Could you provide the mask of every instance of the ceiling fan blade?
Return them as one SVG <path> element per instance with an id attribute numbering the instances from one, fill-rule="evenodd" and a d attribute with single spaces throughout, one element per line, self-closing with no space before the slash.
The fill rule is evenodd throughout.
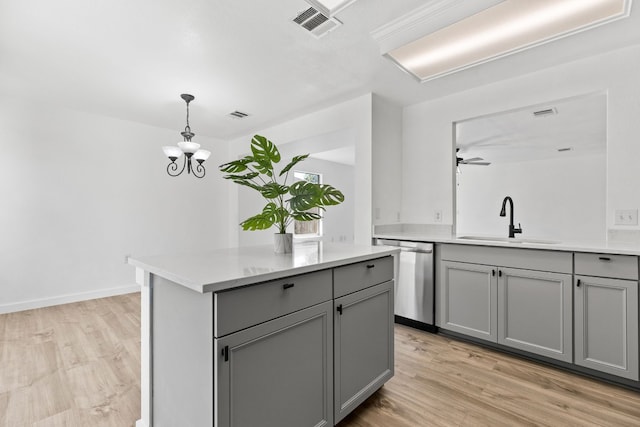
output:
<path id="1" fill-rule="evenodd" d="M 490 162 L 471 162 L 473 163 L 468 163 L 466 164 L 473 165 L 478 165 L 487 166 L 491 164 Z"/>
<path id="2" fill-rule="evenodd" d="M 484 160 L 483 158 L 477 157 L 472 157 L 474 158 L 465 159 L 466 162 L 472 162 L 480 160 Z"/>

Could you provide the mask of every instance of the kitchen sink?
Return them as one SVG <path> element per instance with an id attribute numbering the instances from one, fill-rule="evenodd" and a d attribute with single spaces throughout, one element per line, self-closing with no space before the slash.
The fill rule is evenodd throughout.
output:
<path id="1" fill-rule="evenodd" d="M 537 239 L 519 238 L 496 237 L 490 236 L 481 236 L 466 235 L 462 236 L 458 236 L 457 239 L 466 240 L 478 241 L 493 242 L 503 242 L 513 244 L 537 244 L 546 245 L 557 244 L 561 243 L 560 241 Z"/>

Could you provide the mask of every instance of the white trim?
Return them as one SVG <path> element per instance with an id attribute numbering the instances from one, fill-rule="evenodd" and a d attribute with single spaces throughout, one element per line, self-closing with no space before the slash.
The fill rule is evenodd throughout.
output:
<path id="1" fill-rule="evenodd" d="M 141 296 L 141 363 L 140 380 L 141 402 L 141 419 L 137 421 L 136 427 L 146 427 L 152 425 L 152 410 L 153 406 L 152 395 L 152 367 L 153 363 L 152 352 L 152 314 L 153 310 L 152 303 L 152 278 L 150 273 L 139 267 L 136 267 L 136 282 L 140 286 Z"/>
<path id="2" fill-rule="evenodd" d="M 3 314 L 39 308 L 95 299 L 136 292 L 140 291 L 140 285 L 128 285 L 126 286 L 71 294 L 67 294 L 59 296 L 25 301 L 0 305 L 0 314 Z"/>

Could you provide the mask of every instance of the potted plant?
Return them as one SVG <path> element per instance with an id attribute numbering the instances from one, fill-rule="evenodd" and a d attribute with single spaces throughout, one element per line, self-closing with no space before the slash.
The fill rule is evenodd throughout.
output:
<path id="1" fill-rule="evenodd" d="M 275 251 L 279 253 L 292 252 L 292 234 L 287 232 L 287 228 L 293 220 L 302 221 L 320 220 L 321 214 L 308 211 L 316 207 L 324 211 L 326 206 L 337 205 L 344 201 L 344 194 L 330 185 L 299 181 L 289 185 L 287 183 L 291 169 L 296 165 L 307 158 L 309 154 L 295 156 L 278 174 L 273 166 L 279 163 L 282 158 L 276 145 L 265 137 L 260 135 L 255 135 L 251 141 L 251 155 L 223 164 L 219 166 L 220 171 L 227 174 L 223 178 L 258 191 L 267 202 L 261 212 L 245 220 L 240 224 L 244 230 L 264 230 L 274 226 L 278 229 L 274 236 Z"/>

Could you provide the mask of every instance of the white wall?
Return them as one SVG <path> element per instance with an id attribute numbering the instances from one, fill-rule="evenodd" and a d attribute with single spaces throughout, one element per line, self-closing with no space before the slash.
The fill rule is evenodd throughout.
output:
<path id="1" fill-rule="evenodd" d="M 499 213 L 504 197 L 508 195 L 513 199 L 515 225 L 522 224 L 523 235 L 532 238 L 559 240 L 579 239 L 584 240 L 606 240 L 606 153 L 593 153 L 579 156 L 573 156 L 542 160 L 501 163 L 493 163 L 490 167 L 461 165 L 462 174 L 457 175 L 457 234 L 462 235 L 488 235 L 507 236 L 509 221 L 509 207 L 506 217 L 500 217 Z"/>
<path id="2" fill-rule="evenodd" d="M 0 180 L 2 234 L 0 238 L 0 312 L 14 311 L 136 290 L 134 268 L 125 264 L 125 254 L 142 255 L 191 251 L 228 246 L 226 230 L 228 211 L 224 203 L 228 197 L 228 190 L 214 169 L 228 154 L 225 142 L 199 137 L 194 138 L 213 152 L 205 179 L 196 179 L 191 176 L 169 177 L 166 172 L 167 161 L 160 147 L 178 142 L 180 129 L 163 129 L 4 97 L 0 101 L 0 141 L 3 158 Z"/>
<path id="3" fill-rule="evenodd" d="M 400 222 L 400 210 L 402 195 L 402 108 L 390 102 L 379 96 L 373 95 L 372 172 L 372 180 L 373 224 L 391 224 Z"/>
<path id="4" fill-rule="evenodd" d="M 402 221 L 409 223 L 432 223 L 434 209 L 443 210 L 443 222 L 452 224 L 454 216 L 453 208 L 454 202 L 452 123 L 456 121 L 562 98 L 603 91 L 608 93 L 607 178 L 606 190 L 607 194 L 606 221 L 608 228 L 613 228 L 613 214 L 615 209 L 632 209 L 640 207 L 640 170 L 637 166 L 637 160 L 640 156 L 640 146 L 637 142 L 640 130 L 640 82 L 637 71 L 640 67 L 640 46 L 635 46 L 555 67 L 408 107 L 404 110 L 403 123 L 403 180 Z"/>
<path id="5" fill-rule="evenodd" d="M 250 134 L 229 141 L 230 153 L 227 160 L 237 158 L 248 151 L 252 134 L 262 134 L 272 141 L 282 150 L 286 150 L 286 143 L 303 143 L 303 153 L 314 152 L 313 145 L 316 143 L 324 145 L 322 151 L 326 150 L 324 141 L 332 141 L 336 135 L 344 135 L 344 145 L 355 145 L 356 162 L 354 168 L 353 201 L 354 205 L 353 230 L 354 242 L 358 244 L 371 244 L 371 229 L 372 191 L 371 187 L 372 115 L 372 94 L 367 94 L 268 128 L 257 130 Z M 230 192 L 228 203 L 230 207 L 229 236 L 230 245 L 263 243 L 266 238 L 247 235 L 255 232 L 242 231 L 238 224 L 244 219 L 239 210 L 241 202 L 238 197 L 239 191 L 247 191 L 228 181 Z M 331 206 L 327 211 L 327 216 L 332 215 Z"/>

